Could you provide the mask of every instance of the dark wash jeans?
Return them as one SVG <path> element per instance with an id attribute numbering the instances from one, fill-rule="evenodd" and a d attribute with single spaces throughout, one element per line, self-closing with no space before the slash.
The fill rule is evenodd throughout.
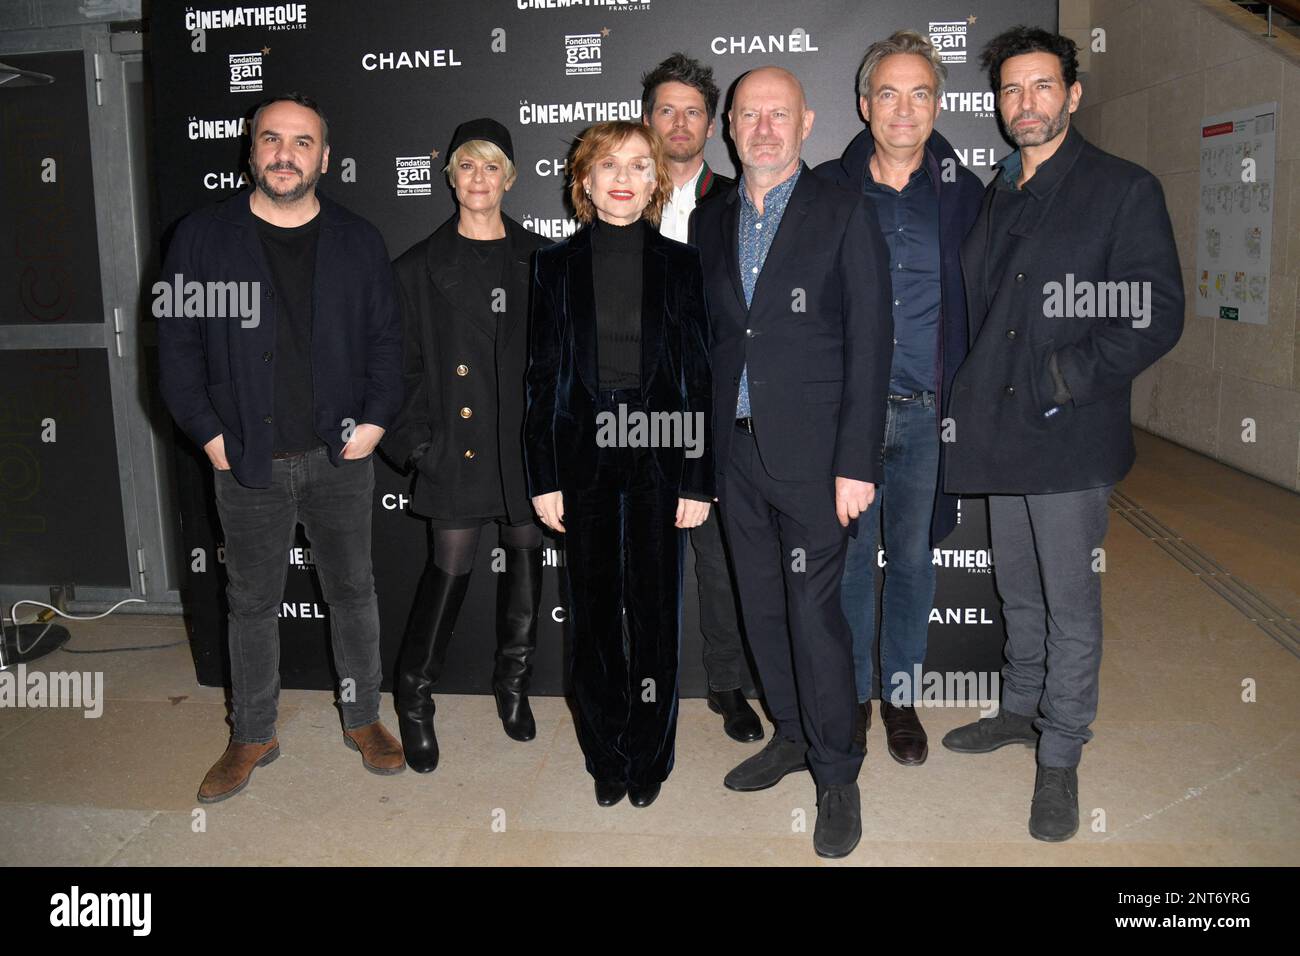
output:
<path id="1" fill-rule="evenodd" d="M 296 523 L 302 522 L 309 541 L 329 615 L 334 662 L 341 683 L 340 706 L 345 728 L 350 730 L 378 721 L 381 678 L 379 617 L 371 563 L 371 537 L 374 482 L 373 456 L 332 465 L 323 446 L 302 456 L 273 460 L 271 485 L 263 490 L 243 487 L 228 470 L 215 472 L 216 501 L 225 536 L 233 724 L 232 741 L 243 743 L 265 743 L 274 738 L 280 685 L 278 620 Z"/>
<path id="2" fill-rule="evenodd" d="M 850 538 L 841 593 L 844 611 L 853 634 L 853 651 L 858 702 L 864 702 L 872 697 L 873 663 L 877 635 L 875 570 L 882 523 L 885 555 L 880 644 L 882 701 L 900 704 L 912 704 L 914 666 L 924 664 L 928 641 L 928 625 L 937 583 L 930 536 L 938 474 L 939 448 L 934 394 L 928 391 L 912 402 L 889 399 L 883 452 L 884 480 L 867 512 L 860 521 L 856 538 Z M 899 674 L 906 674 L 906 683 L 895 684 Z M 892 699 L 896 686 L 900 692 L 899 700 Z"/>

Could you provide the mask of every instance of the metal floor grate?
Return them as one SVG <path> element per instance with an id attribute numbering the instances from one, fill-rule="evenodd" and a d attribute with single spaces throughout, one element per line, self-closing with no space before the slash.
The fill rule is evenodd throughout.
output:
<path id="1" fill-rule="evenodd" d="M 1239 611 L 1257 626 L 1295 656 L 1300 657 L 1300 625 L 1283 611 L 1272 604 L 1247 584 L 1217 563 L 1214 559 L 1184 539 L 1181 534 L 1165 525 L 1139 504 L 1117 489 L 1110 498 L 1110 507 L 1198 578 L 1208 587 Z"/>

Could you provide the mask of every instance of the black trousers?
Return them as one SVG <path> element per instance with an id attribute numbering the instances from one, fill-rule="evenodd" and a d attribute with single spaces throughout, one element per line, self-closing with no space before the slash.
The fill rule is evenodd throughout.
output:
<path id="1" fill-rule="evenodd" d="M 738 430 L 733 434 L 721 494 L 722 513 L 735 566 L 746 636 L 757 665 L 764 696 L 780 737 L 808 745 L 808 762 L 818 786 L 855 782 L 863 757 L 851 746 L 856 699 L 851 633 L 841 607 L 841 583 L 849 534 L 836 518 L 833 476 L 817 482 L 775 481 L 766 472 L 751 434 Z"/>
<path id="2" fill-rule="evenodd" d="M 677 709 L 684 532 L 675 527 L 678 490 L 663 477 L 650 448 L 608 447 L 598 449 L 596 470 L 589 483 L 580 488 L 563 488 L 565 568 L 569 597 L 570 656 L 568 662 L 570 687 L 577 714 L 577 732 L 589 772 L 598 780 L 648 786 L 666 779 L 673 766 Z M 637 390 L 601 391 L 598 410 L 616 410 L 619 403 L 641 408 Z"/>
<path id="3" fill-rule="evenodd" d="M 730 560 L 724 540 L 719 508 L 715 504 L 704 523 L 688 532 L 695 555 L 695 572 L 698 590 L 700 631 L 703 639 L 703 661 L 710 691 L 731 691 L 741 687 L 743 676 L 743 649 L 739 618 Z"/>

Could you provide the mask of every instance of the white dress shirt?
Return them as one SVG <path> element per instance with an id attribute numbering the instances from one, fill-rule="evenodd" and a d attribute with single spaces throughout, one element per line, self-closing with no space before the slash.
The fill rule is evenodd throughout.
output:
<path id="1" fill-rule="evenodd" d="M 671 199 L 666 203 L 663 209 L 660 226 L 661 235 L 682 242 L 687 242 L 689 218 L 696 205 L 695 193 L 699 179 L 706 165 L 702 162 L 695 175 L 681 187 L 674 187 Z"/>

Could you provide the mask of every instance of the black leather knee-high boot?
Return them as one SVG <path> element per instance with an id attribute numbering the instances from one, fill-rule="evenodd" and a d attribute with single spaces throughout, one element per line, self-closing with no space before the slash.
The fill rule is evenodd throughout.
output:
<path id="1" fill-rule="evenodd" d="M 536 647 L 536 632 L 542 580 L 542 548 L 527 549 L 506 548 L 506 569 L 498 586 L 497 615 L 497 649 L 493 679 L 493 689 L 504 730 L 512 739 L 526 741 L 536 736 L 535 722 L 527 697 L 528 685 L 532 670 L 532 656 Z"/>
<path id="2" fill-rule="evenodd" d="M 437 767 L 439 752 L 433 722 L 435 707 L 431 691 L 442 670 L 454 625 L 467 590 L 471 574 L 453 575 L 438 568 L 430 560 L 420 581 L 400 653 L 395 693 L 399 728 L 407 764 L 412 770 L 422 773 L 432 772 Z"/>

